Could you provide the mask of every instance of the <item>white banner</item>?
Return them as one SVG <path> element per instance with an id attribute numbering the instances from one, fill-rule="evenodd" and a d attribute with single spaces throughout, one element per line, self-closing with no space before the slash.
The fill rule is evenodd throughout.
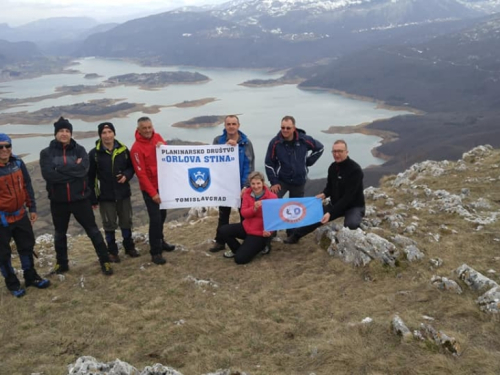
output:
<path id="1" fill-rule="evenodd" d="M 241 202 L 240 193 L 239 148 L 227 145 L 209 145 L 207 146 L 160 146 L 157 150 L 159 193 L 162 202 L 160 208 L 165 209 L 204 206 L 223 206 L 239 208 Z"/>

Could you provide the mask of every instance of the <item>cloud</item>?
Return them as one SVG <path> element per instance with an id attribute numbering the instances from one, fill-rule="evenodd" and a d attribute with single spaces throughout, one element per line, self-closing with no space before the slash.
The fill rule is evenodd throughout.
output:
<path id="1" fill-rule="evenodd" d="M 12 26 L 15 26 L 33 21 L 39 19 L 54 17 L 89 16 L 101 22 L 118 21 L 123 21 L 128 19 L 166 11 L 187 5 L 198 5 L 220 3 L 225 0 L 172 0 L 168 1 L 156 0 L 81 0 L 77 1 L 71 0 L 0 0 L 0 6 L 2 10 L 0 14 L 0 23 L 7 23 Z"/>

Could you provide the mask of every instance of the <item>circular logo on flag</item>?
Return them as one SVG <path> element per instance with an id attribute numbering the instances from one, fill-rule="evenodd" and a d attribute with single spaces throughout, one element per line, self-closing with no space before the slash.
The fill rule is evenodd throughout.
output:
<path id="1" fill-rule="evenodd" d="M 305 218 L 306 214 L 306 208 L 303 204 L 296 202 L 292 202 L 285 204 L 281 207 L 280 212 L 280 217 L 284 222 L 291 223 L 295 223 L 299 222 Z"/>

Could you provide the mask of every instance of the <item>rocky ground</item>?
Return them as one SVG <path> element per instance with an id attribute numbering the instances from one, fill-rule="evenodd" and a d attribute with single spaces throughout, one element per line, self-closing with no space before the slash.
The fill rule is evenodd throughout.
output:
<path id="1" fill-rule="evenodd" d="M 360 230 L 343 229 L 341 220 L 319 229 L 295 245 L 283 245 L 281 232 L 270 255 L 259 256 L 250 264 L 241 266 L 208 251 L 216 224 L 216 211 L 212 209 L 192 209 L 187 216 L 168 223 L 165 234 L 178 248 L 165 256 L 169 262 L 163 267 L 149 263 L 146 227 L 137 227 L 134 236 L 142 256 L 134 259 L 126 258 L 115 267 L 115 275 L 106 278 L 100 274 L 90 243 L 85 236 L 71 236 L 70 241 L 71 271 L 63 277 L 50 277 L 53 284 L 48 290 L 29 290 L 23 299 L 13 299 L 3 287 L 0 291 L 0 326 L 4 344 L 0 348 L 0 368 L 10 374 L 194 374 L 230 375 L 291 374 L 497 374 L 500 369 L 500 252 L 500 151 L 482 145 L 463 155 L 459 161 L 421 162 L 397 175 L 384 177 L 379 188 L 366 188 L 367 213 Z M 54 254 L 51 236 L 39 236 L 38 241 L 38 269 L 45 274 L 53 266 Z"/>

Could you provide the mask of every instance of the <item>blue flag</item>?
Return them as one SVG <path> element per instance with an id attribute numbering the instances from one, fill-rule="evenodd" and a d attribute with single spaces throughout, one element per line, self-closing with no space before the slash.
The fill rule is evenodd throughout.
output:
<path id="1" fill-rule="evenodd" d="M 313 197 L 305 198 L 270 199 L 262 200 L 262 205 L 264 228 L 267 231 L 273 231 L 281 229 L 289 229 L 301 227 L 317 223 L 321 220 L 324 214 L 321 199 Z"/>

